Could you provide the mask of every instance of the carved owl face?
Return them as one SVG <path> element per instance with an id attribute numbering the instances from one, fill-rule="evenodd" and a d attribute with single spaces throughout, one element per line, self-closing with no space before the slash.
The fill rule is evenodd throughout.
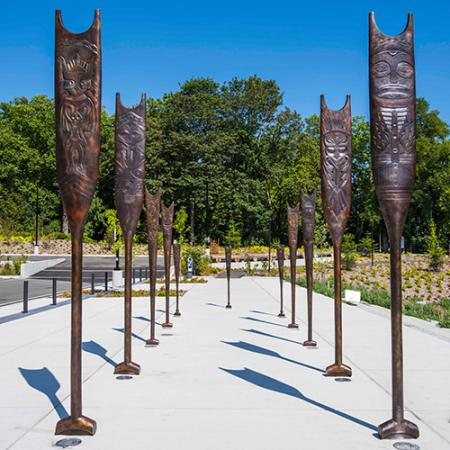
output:
<path id="1" fill-rule="evenodd" d="M 80 43 L 71 47 L 67 46 L 64 53 L 60 60 L 62 65 L 63 81 L 63 89 L 68 92 L 70 96 L 78 96 L 83 94 L 92 88 L 93 68 L 93 57 L 95 56 L 92 49 L 82 43 Z"/>
<path id="2" fill-rule="evenodd" d="M 371 60 L 371 70 L 373 74 L 373 92 L 376 97 L 383 99 L 405 99 L 414 93 L 414 70 L 412 53 L 400 50 L 390 49 L 384 50 L 376 54 Z"/>
<path id="3" fill-rule="evenodd" d="M 310 222 L 314 221 L 314 208 L 312 207 L 307 207 L 302 209 L 302 214 L 304 222 Z"/>
<path id="4" fill-rule="evenodd" d="M 327 154 L 332 157 L 338 159 L 346 154 L 347 147 L 349 142 L 349 139 L 346 133 L 342 131 L 333 130 L 329 132 L 324 135 L 324 143 L 326 147 Z"/>
<path id="5" fill-rule="evenodd" d="M 117 125 L 117 134 L 119 141 L 125 145 L 139 144 L 145 137 L 145 124 L 144 119 L 133 111 L 130 111 L 119 118 Z"/>

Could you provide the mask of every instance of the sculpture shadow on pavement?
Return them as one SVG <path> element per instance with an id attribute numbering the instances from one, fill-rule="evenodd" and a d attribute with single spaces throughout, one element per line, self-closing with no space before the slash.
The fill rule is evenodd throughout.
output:
<path id="1" fill-rule="evenodd" d="M 103 346 L 92 340 L 91 341 L 87 341 L 82 343 L 82 347 L 83 351 L 99 356 L 106 361 L 106 362 L 114 367 L 116 366 L 116 363 L 112 359 L 107 356 L 107 349 L 103 347 Z"/>
<path id="2" fill-rule="evenodd" d="M 144 342 L 147 340 L 133 332 L 130 335 L 136 339 L 140 340 Z M 113 328 L 113 330 L 123 333 L 125 332 L 124 329 L 125 328 Z"/>
<path id="3" fill-rule="evenodd" d="M 206 305 L 211 306 L 219 307 L 221 308 L 225 308 L 225 306 L 210 302 L 209 302 L 207 303 L 206 304 Z"/>
<path id="4" fill-rule="evenodd" d="M 232 346 L 238 348 L 242 349 L 256 353 L 277 358 L 282 360 L 288 362 L 299 365 L 306 368 L 317 371 L 321 373 L 325 373 L 324 370 L 311 365 L 294 360 L 284 357 L 278 353 L 274 351 L 249 343 L 241 341 L 237 342 L 231 342 L 221 341 L 224 343 Z"/>
<path id="5" fill-rule="evenodd" d="M 46 367 L 39 369 L 35 369 L 17 368 L 29 386 L 47 396 L 60 419 L 68 417 L 69 415 L 67 411 L 58 398 L 56 394 L 60 387 L 60 384 L 51 371 Z"/>
<path id="6" fill-rule="evenodd" d="M 279 336 L 264 332 L 254 329 L 242 329 L 240 330 L 244 331 L 258 335 L 272 338 L 292 343 L 299 345 L 304 345 L 299 341 L 297 341 Z"/>
<path id="7" fill-rule="evenodd" d="M 267 321 L 260 319 L 255 318 L 247 316 L 248 317 L 241 317 L 241 319 L 242 319 L 259 322 L 260 323 L 268 324 L 278 326 L 284 328 L 286 328 L 286 325 L 285 325 L 278 323 Z"/>
<path id="8" fill-rule="evenodd" d="M 148 322 L 149 323 L 151 322 L 149 318 L 142 316 L 135 316 L 132 318 Z M 155 320 L 155 324 L 162 326 L 161 322 L 156 322 Z"/>
<path id="9" fill-rule="evenodd" d="M 275 314 L 262 311 L 256 310 L 252 310 L 249 312 L 263 315 L 273 316 L 274 317 L 278 317 L 278 314 Z"/>
<path id="10" fill-rule="evenodd" d="M 264 389 L 283 394 L 302 400 L 312 405 L 350 421 L 369 429 L 372 431 L 377 431 L 376 426 L 370 423 L 339 410 L 317 401 L 310 398 L 301 393 L 298 389 L 290 385 L 251 369 L 245 368 L 241 370 L 235 370 L 219 367 L 219 369 L 227 373 Z"/>

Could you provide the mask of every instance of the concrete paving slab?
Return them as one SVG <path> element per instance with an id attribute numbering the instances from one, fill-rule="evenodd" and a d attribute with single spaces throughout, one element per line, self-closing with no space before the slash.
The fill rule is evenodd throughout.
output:
<path id="1" fill-rule="evenodd" d="M 149 302 L 146 296 L 133 301 L 133 360 L 142 366 L 141 375 L 129 380 L 117 380 L 112 367 L 123 357 L 123 298 L 86 298 L 83 303 L 83 412 L 98 421 L 98 432 L 93 438 L 83 437 L 80 449 L 125 449 L 170 448 L 204 450 L 240 449 L 271 450 L 289 447 L 309 449 L 392 449 L 393 441 L 382 441 L 374 436 L 378 424 L 390 417 L 390 323 L 385 315 L 372 313 L 363 307 L 344 305 L 344 341 L 345 359 L 353 368 L 352 382 L 340 383 L 323 376 L 323 369 L 333 360 L 333 301 L 321 295 L 314 295 L 315 338 L 319 349 L 311 350 L 300 345 L 306 336 L 306 291 L 297 287 L 299 330 L 287 329 L 288 318 L 278 318 L 278 279 L 246 277 L 232 280 L 231 293 L 232 310 L 226 310 L 226 280 L 209 278 L 208 283 L 187 285 L 189 290 L 180 300 L 181 317 L 172 317 L 173 329 L 157 328 L 160 347 L 146 348 L 143 341 L 149 336 Z M 0 325 L 0 361 L 4 370 L 0 379 L 1 405 L 0 448 L 29 450 L 51 448 L 60 437 L 53 436 L 55 422 L 70 409 L 69 382 L 70 304 Z M 405 369 L 406 417 L 420 425 L 421 437 L 415 442 L 423 449 L 440 450 L 450 448 L 449 344 L 444 340 L 416 328 L 406 328 L 405 333 Z M 0 314 L 18 313 L 18 304 L 1 307 Z M 165 299 L 157 299 L 158 323 L 162 321 Z M 286 284 L 286 311 L 289 318 L 289 290 Z"/>

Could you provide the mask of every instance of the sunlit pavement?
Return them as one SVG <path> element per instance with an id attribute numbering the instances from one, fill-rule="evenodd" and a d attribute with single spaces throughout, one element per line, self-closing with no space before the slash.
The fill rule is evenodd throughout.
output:
<path id="1" fill-rule="evenodd" d="M 135 298 L 133 305 L 133 360 L 142 366 L 141 375 L 129 380 L 117 380 L 112 368 L 123 357 L 123 300 L 119 298 L 86 298 L 83 303 L 83 413 L 97 421 L 98 431 L 94 437 L 81 437 L 80 449 L 142 449 L 211 450 L 346 449 L 390 449 L 395 441 L 381 441 L 376 436 L 376 426 L 391 417 L 390 376 L 390 324 L 387 311 L 374 307 L 344 305 L 344 361 L 354 369 L 351 382 L 339 383 L 323 376 L 323 369 L 334 361 L 333 301 L 321 295 L 314 295 L 314 336 L 319 348 L 309 349 L 300 345 L 306 338 L 306 294 L 303 288 L 297 288 L 299 330 L 289 329 L 289 287 L 285 285 L 286 319 L 279 318 L 278 280 L 273 278 L 246 277 L 231 280 L 231 310 L 226 309 L 226 279 L 210 279 L 207 284 L 185 285 L 189 291 L 181 300 L 182 317 L 173 317 L 174 328 L 167 330 L 157 326 L 160 347 L 146 348 L 143 341 L 149 337 L 149 298 Z M 70 303 L 62 298 L 58 306 L 49 306 L 49 298 L 30 302 L 30 314 L 22 315 L 18 304 L 2 307 L 0 313 L 0 337 L 1 374 L 0 379 L 0 449 L 50 449 L 62 437 L 53 435 L 56 422 L 69 411 Z M 450 334 L 422 321 L 406 318 L 404 336 L 406 418 L 418 424 L 422 436 L 415 442 L 423 450 L 450 449 Z M 164 298 L 158 299 L 158 322 L 162 323 Z"/>

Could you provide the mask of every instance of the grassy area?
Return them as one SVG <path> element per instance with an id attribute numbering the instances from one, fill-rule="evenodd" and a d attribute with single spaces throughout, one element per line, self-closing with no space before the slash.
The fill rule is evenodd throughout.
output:
<path id="1" fill-rule="evenodd" d="M 12 258 L 8 256 L 6 261 L 2 261 L 0 265 L 0 275 L 6 276 L 11 275 L 20 275 L 21 264 L 27 262 L 27 258 L 26 256 L 22 256 L 14 258 Z"/>
<path id="2" fill-rule="evenodd" d="M 425 302 L 421 297 L 408 297 L 403 300 L 403 314 L 426 320 L 434 320 L 438 321 L 438 325 L 443 328 L 450 328 L 450 297 L 442 298 L 435 302 L 429 303 Z M 361 293 L 361 300 L 367 303 L 384 307 L 390 309 L 390 295 L 388 291 L 384 289 L 368 289 L 345 282 L 343 282 L 343 289 L 348 289 L 359 290 Z M 334 283 L 333 279 L 328 279 L 324 281 L 315 280 L 313 284 L 313 290 L 318 293 L 325 295 L 329 297 L 334 297 Z M 300 276 L 295 282 L 302 287 L 306 287 L 306 278 Z"/>
<path id="3" fill-rule="evenodd" d="M 110 291 L 108 292 L 100 292 L 96 294 L 96 297 L 124 297 L 124 291 Z M 149 297 L 149 290 L 139 289 L 141 290 L 132 290 L 132 297 Z M 155 292 L 158 297 L 165 297 L 166 293 L 165 289 L 162 287 Z M 176 296 L 176 290 L 172 288 L 169 292 L 169 296 L 174 297 Z M 179 289 L 179 296 L 183 296 L 187 291 Z"/>
<path id="4" fill-rule="evenodd" d="M 419 298 L 431 303 L 437 302 L 448 297 L 450 289 L 450 269 L 449 258 L 446 257 L 443 267 L 436 271 L 430 270 L 430 257 L 426 255 L 412 254 L 402 254 L 402 289 L 404 298 Z M 379 253 L 374 255 L 374 262 L 372 266 L 370 257 L 359 256 L 350 269 L 343 267 L 342 280 L 360 290 L 389 290 L 390 276 L 389 254 Z M 314 263 L 314 271 L 319 279 L 326 280 L 333 277 L 333 262 Z M 304 268 L 298 268 L 298 274 L 304 277 Z"/>
<path id="5" fill-rule="evenodd" d="M 208 281 L 207 279 L 199 277 L 194 277 L 190 280 L 189 280 L 185 278 L 180 279 L 179 283 L 187 284 L 196 283 L 207 283 Z M 162 279 L 157 279 L 156 282 L 158 284 L 164 284 L 166 280 Z M 171 284 L 175 284 L 175 279 L 170 280 Z M 147 280 L 142 283 L 146 284 L 149 284 L 149 280 Z"/>

